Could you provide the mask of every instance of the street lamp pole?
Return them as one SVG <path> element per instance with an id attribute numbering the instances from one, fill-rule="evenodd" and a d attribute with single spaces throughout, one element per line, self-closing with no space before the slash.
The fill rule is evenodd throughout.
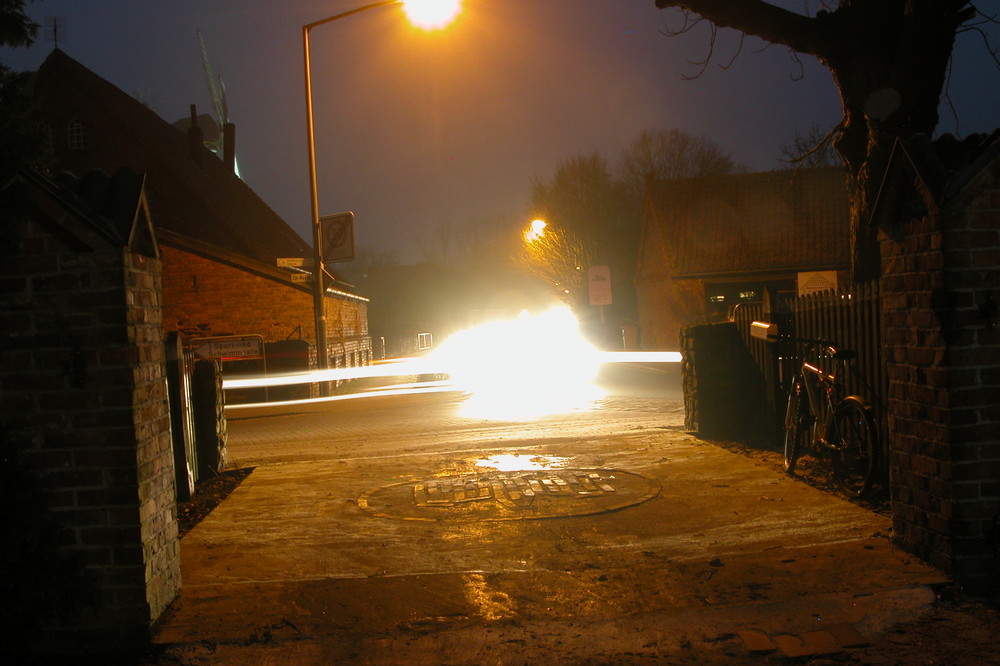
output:
<path id="1" fill-rule="evenodd" d="M 309 39 L 310 32 L 313 28 L 374 8 L 396 4 L 401 4 L 402 0 L 381 0 L 303 26 L 304 73 L 306 98 L 306 111 L 311 219 L 313 235 L 314 267 L 313 292 L 316 343 L 317 347 L 317 362 L 319 370 L 328 368 L 327 333 L 325 311 L 325 295 L 326 289 L 324 273 L 322 238 L 318 198 L 316 167 L 313 101 Z"/>

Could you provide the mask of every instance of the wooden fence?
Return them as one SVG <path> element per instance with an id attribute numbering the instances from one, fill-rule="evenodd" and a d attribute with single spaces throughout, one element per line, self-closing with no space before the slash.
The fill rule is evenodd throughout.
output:
<path id="1" fill-rule="evenodd" d="M 761 303 L 743 304 L 734 311 L 733 319 L 763 375 L 768 394 L 767 401 L 772 413 L 777 434 L 781 434 L 781 423 L 790 379 L 801 365 L 800 345 L 787 342 L 767 342 L 750 336 L 751 321 L 766 321 L 778 324 L 780 333 L 800 338 L 831 340 L 839 347 L 857 351 L 857 358 L 848 365 L 845 381 L 847 393 L 861 395 L 871 404 L 880 429 L 880 441 L 887 442 L 885 410 L 888 385 L 882 348 L 878 285 L 874 282 L 858 285 L 850 292 L 825 292 L 773 302 L 769 312 Z"/>

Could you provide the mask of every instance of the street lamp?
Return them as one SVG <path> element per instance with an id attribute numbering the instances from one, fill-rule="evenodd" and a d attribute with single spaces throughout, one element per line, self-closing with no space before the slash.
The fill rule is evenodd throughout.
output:
<path id="1" fill-rule="evenodd" d="M 528 244 L 538 241 L 544 237 L 547 224 L 544 220 L 537 218 L 531 222 L 528 228 L 524 233 L 524 239 Z"/>
<path id="2" fill-rule="evenodd" d="M 414 24 L 425 29 L 437 29 L 448 23 L 459 11 L 461 0 L 380 0 L 304 25 L 302 29 L 303 39 L 309 178 L 312 228 L 313 234 L 314 266 L 313 295 L 318 368 L 324 369 L 328 368 L 327 339 L 324 298 L 326 289 L 324 274 L 322 239 L 317 186 L 311 67 L 309 40 L 310 32 L 313 28 L 375 8 L 400 4 Z"/>

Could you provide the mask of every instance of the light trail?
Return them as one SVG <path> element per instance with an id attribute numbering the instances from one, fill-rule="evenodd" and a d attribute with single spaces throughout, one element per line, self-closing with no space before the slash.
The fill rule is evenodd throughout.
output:
<path id="1" fill-rule="evenodd" d="M 223 389 L 264 388 L 268 387 L 369 378 L 437 374 L 446 374 L 443 368 L 428 358 L 414 357 L 380 361 L 370 366 L 309 371 L 265 376 L 230 378 L 223 378 Z M 629 351 L 598 351 L 601 364 L 620 363 L 681 363 L 681 352 Z"/>
<path id="2" fill-rule="evenodd" d="M 672 351 L 601 351 L 599 354 L 602 363 L 678 363 L 682 361 L 682 356 L 680 352 Z"/>
<path id="3" fill-rule="evenodd" d="M 300 372 L 275 375 L 223 379 L 223 389 L 255 388 L 348 380 L 366 378 L 439 374 L 428 368 L 427 358 L 411 357 L 379 362 L 370 366 L 352 367 Z"/>
<path id="4" fill-rule="evenodd" d="M 676 363 L 682 361 L 680 352 L 628 351 L 599 351 L 580 334 L 578 323 L 567 308 L 557 308 L 544 313 L 493 322 L 456 333 L 428 355 L 377 362 L 370 366 L 330 369 L 268 376 L 224 378 L 223 389 L 234 390 L 378 378 L 400 378 L 396 383 L 351 393 L 323 397 L 238 405 L 227 405 L 227 409 L 283 405 L 299 405 L 380 396 L 449 391 L 463 392 L 466 396 L 459 414 L 467 417 L 517 421 L 528 420 L 552 414 L 593 409 L 606 393 L 594 383 L 602 365 L 620 363 Z M 448 378 L 437 382 L 413 382 L 417 378 L 436 375 Z"/>
<path id="5" fill-rule="evenodd" d="M 423 394 L 429 393 L 452 392 L 456 391 L 455 387 L 445 381 L 428 382 L 401 384 L 367 391 L 322 397 L 255 403 L 228 404 L 224 406 L 226 410 L 235 410 L 253 408 L 298 405 L 312 404 L 382 396 Z"/>

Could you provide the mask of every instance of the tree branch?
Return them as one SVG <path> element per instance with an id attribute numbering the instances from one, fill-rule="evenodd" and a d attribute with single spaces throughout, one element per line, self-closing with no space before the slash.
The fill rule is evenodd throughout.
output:
<path id="1" fill-rule="evenodd" d="M 769 42 L 786 45 L 795 51 L 821 57 L 822 42 L 816 22 L 821 19 L 807 17 L 760 0 L 741 0 L 737 3 L 730 0 L 656 0 L 656 6 L 661 9 L 674 8 L 696 14 L 720 27 L 730 28 L 759 37 Z"/>

